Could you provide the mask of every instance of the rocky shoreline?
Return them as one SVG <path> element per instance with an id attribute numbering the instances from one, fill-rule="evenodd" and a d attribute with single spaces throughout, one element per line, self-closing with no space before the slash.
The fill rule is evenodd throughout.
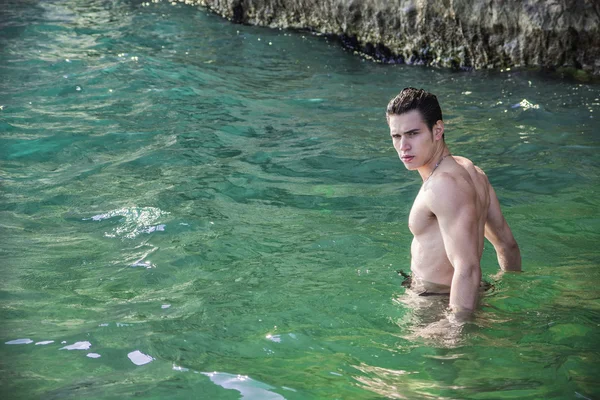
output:
<path id="1" fill-rule="evenodd" d="M 177 0 L 184 3 L 203 6 L 233 22 L 287 29 L 303 29 L 339 37 L 345 46 L 381 62 L 428 65 L 461 69 L 497 69 L 517 67 L 529 67 L 563 71 L 583 80 L 600 78 L 600 2 L 591 0 L 394 0 Z"/>

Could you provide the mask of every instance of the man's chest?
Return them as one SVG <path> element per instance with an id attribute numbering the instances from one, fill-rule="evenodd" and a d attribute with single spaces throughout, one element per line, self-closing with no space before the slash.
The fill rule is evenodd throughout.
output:
<path id="1" fill-rule="evenodd" d="M 414 202 L 409 215 L 409 219 L 408 224 L 410 230 L 414 236 L 424 233 L 431 228 L 432 224 L 436 224 L 435 216 L 427 205 L 420 191 Z"/>

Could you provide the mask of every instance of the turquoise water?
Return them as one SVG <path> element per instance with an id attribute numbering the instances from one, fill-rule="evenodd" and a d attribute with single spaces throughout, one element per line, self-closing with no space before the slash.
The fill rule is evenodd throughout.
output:
<path id="1" fill-rule="evenodd" d="M 457 73 L 444 70 L 372 63 L 342 50 L 334 40 L 302 33 L 235 25 L 196 7 L 123 1 L 56 1 L 2 3 L 0 39 L 0 263 L 1 267 L 0 396 L 4 399 L 38 398 L 275 399 L 583 399 L 600 397 L 600 308 L 598 163 L 600 86 L 563 81 L 527 71 Z M 445 319 L 443 301 L 424 301 L 405 292 L 396 270 L 408 268 L 411 237 L 407 227 L 408 210 L 420 186 L 418 174 L 406 172 L 392 148 L 384 116 L 386 102 L 405 86 L 424 87 L 439 95 L 447 125 L 446 140 L 453 152 L 471 158 L 488 173 L 521 248 L 525 273 L 498 278 L 495 254 L 488 244 L 482 263 L 483 275 L 495 284 L 472 322 L 461 328 Z"/>

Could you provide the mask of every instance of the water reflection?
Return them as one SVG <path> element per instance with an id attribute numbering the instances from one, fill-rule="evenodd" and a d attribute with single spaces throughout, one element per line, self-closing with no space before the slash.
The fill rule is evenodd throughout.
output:
<path id="1" fill-rule="evenodd" d="M 5 342 L 5 344 L 11 345 L 20 344 L 28 344 L 33 343 L 33 340 L 26 338 L 22 339 L 17 339 Z"/>
<path id="2" fill-rule="evenodd" d="M 75 344 L 65 346 L 59 349 L 61 350 L 65 349 L 66 350 L 86 350 L 90 348 L 91 347 L 91 343 L 87 341 L 82 341 L 78 342 L 73 343 Z"/>
<path id="3" fill-rule="evenodd" d="M 567 385 L 593 398 L 596 333 L 597 199 L 591 190 L 599 174 L 596 154 L 598 139 L 592 117 L 600 111 L 598 89 L 543 81 L 531 75 L 451 74 L 440 70 L 379 66 L 359 61 L 316 40 L 245 26 L 234 26 L 194 8 L 169 10 L 165 4 L 139 9 L 139 1 L 39 2 L 47 13 L 23 29 L 23 36 L 4 41 L 3 85 L 2 158 L 6 160 L 2 217 L 5 234 L 5 328 L 12 335 L 59 339 L 48 347 L 27 347 L 27 338 L 4 346 L 3 361 L 14 369 L 20 397 L 52 397 L 50 391 L 63 384 L 62 397 L 193 397 L 195 379 L 224 399 L 245 392 L 247 397 L 269 398 L 273 389 L 249 387 L 252 380 L 222 373 L 209 378 L 190 369 L 241 371 L 273 385 L 288 397 L 307 397 L 283 391 L 281 370 L 287 384 L 318 398 L 419 398 L 444 396 L 432 390 L 449 385 L 472 386 L 477 393 L 445 393 L 452 398 L 494 397 L 493 391 L 510 385 L 531 394 L 531 398 L 552 398 L 544 388 L 557 392 Z M 398 289 L 373 264 L 406 263 L 409 234 L 404 224 L 418 186 L 393 159 L 382 111 L 386 101 L 408 83 L 421 88 L 435 84 L 448 116 L 449 141 L 489 173 L 531 262 L 556 278 L 556 285 L 526 287 L 502 298 L 487 299 L 495 308 L 472 325 L 457 326 L 430 299 L 404 298 L 393 311 L 396 325 L 387 323 L 390 296 Z M 57 352 L 62 337 L 83 338 L 102 344 L 102 369 L 89 372 L 90 386 L 82 387 L 79 363 L 88 352 Z M 142 362 L 154 356 L 162 360 L 145 369 L 134 367 L 124 358 L 134 345 L 153 350 L 150 356 L 140 352 Z M 572 270 L 558 263 L 566 254 L 590 264 Z M 539 386 L 524 386 L 522 370 L 538 375 Z M 99 214 L 84 223 L 63 216 Z M 470 353 L 450 368 L 452 352 Z M 352 374 L 366 391 L 351 387 Z M 126 363 L 137 377 L 122 375 Z M 120 274 L 110 274 L 116 265 L 124 267 Z M 31 363 L 20 363 L 24 351 Z"/>
<path id="4" fill-rule="evenodd" d="M 165 231 L 166 224 L 156 224 L 159 220 L 170 213 L 161 210 L 155 207 L 127 207 L 92 216 L 83 220 L 102 221 L 109 220 L 115 217 L 122 217 L 119 221 L 118 226 L 113 229 L 112 232 L 105 232 L 105 236 L 112 238 L 117 237 L 130 238 L 134 238 L 142 233 L 151 233 L 157 231 Z"/>
<path id="5" fill-rule="evenodd" d="M 241 398 L 249 400 L 253 399 L 258 400 L 281 400 L 286 398 L 269 390 L 275 389 L 276 388 L 243 375 L 236 375 L 220 372 L 202 372 L 202 374 L 208 376 L 212 382 L 226 389 L 234 389 L 241 393 Z"/>
<path id="6" fill-rule="evenodd" d="M 147 364 L 153 361 L 155 359 L 154 358 L 139 351 L 140 350 L 136 350 L 127 354 L 128 358 L 132 361 L 131 362 L 139 366 Z"/>
<path id="7" fill-rule="evenodd" d="M 408 311 L 396 323 L 404 334 L 404 338 L 410 341 L 421 341 L 430 346 L 437 347 L 453 348 L 462 345 L 465 339 L 462 333 L 465 326 L 464 322 L 456 321 L 452 314 L 448 310 L 449 296 L 429 296 L 425 297 L 419 296 L 411 290 L 407 290 L 404 294 L 394 299 L 394 302 L 404 307 Z"/>
<path id="8" fill-rule="evenodd" d="M 362 384 L 364 388 L 390 399 L 410 399 L 409 393 L 414 393 L 416 387 L 419 387 L 422 383 L 408 379 L 404 376 L 412 374 L 418 374 L 417 371 L 396 370 L 368 365 L 362 362 L 361 364 L 353 367 L 362 372 L 363 375 L 358 375 L 353 378 Z"/>

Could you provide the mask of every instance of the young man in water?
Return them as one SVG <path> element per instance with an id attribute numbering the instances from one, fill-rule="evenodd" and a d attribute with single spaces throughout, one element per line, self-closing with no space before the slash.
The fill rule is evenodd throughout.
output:
<path id="1" fill-rule="evenodd" d="M 415 88 L 406 88 L 388 103 L 386 115 L 394 147 L 405 167 L 419 172 L 423 183 L 409 214 L 409 228 L 414 236 L 411 247 L 411 288 L 420 295 L 450 294 L 449 306 L 455 315 L 469 315 L 476 307 L 481 280 L 480 262 L 483 250 L 484 236 L 494 245 L 501 271 L 521 271 L 520 250 L 501 212 L 497 197 L 484 172 L 465 157 L 452 156 L 444 140 L 444 126 L 441 109 L 435 95 Z"/>

